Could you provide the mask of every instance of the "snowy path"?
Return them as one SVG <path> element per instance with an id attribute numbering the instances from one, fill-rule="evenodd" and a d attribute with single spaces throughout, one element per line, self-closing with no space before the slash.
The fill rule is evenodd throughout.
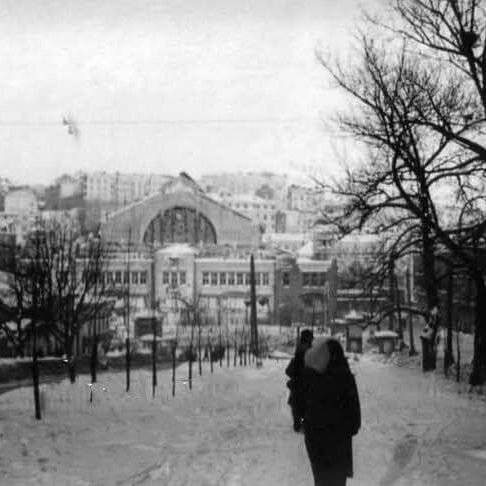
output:
<path id="1" fill-rule="evenodd" d="M 303 436 L 292 432 L 283 371 L 287 361 L 266 361 L 262 369 L 216 367 L 212 376 L 206 366 L 202 378 L 196 376 L 192 392 L 183 381 L 188 370 L 185 365 L 179 368 L 176 398 L 170 396 L 170 371 L 160 372 L 158 398 L 151 400 L 150 373 L 134 372 L 132 394 L 124 394 L 123 374 L 104 375 L 95 392 L 93 406 L 89 402 L 85 376 L 74 388 L 66 383 L 45 385 L 45 420 L 36 424 L 32 417 L 31 389 L 18 389 L 0 396 L 0 485 L 23 486 L 31 484 L 68 486 L 195 485 L 270 485 L 312 485 L 312 480 L 303 442 Z M 486 448 L 486 406 L 484 401 L 456 395 L 449 385 L 431 375 L 423 376 L 419 371 L 383 365 L 365 356 L 355 367 L 363 408 L 363 427 L 355 442 L 355 476 L 350 485 L 395 486 L 415 485 L 419 486 L 482 485 L 486 476 L 486 454 L 479 451 Z"/>

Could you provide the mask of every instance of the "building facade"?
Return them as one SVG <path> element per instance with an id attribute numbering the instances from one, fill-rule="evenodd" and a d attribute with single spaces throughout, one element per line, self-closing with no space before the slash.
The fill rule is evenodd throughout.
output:
<path id="1" fill-rule="evenodd" d="M 221 198 L 221 202 L 231 208 L 245 215 L 261 227 L 264 232 L 275 232 L 276 228 L 277 202 L 271 200 L 262 198 L 257 196 L 247 195 L 232 195 L 230 196 L 224 196 Z"/>
<path id="2" fill-rule="evenodd" d="M 112 213 L 101 229 L 104 239 L 108 241 L 118 241 L 130 239 L 134 243 L 161 247 L 176 243 L 186 243 L 196 246 L 258 247 L 260 243 L 260 234 L 258 225 L 242 214 L 209 197 L 192 179 L 184 174 L 169 182 L 156 193 L 138 202 Z"/>
<path id="3" fill-rule="evenodd" d="M 313 260 L 310 256 L 294 256 L 273 248 L 263 248 L 258 225 L 239 212 L 207 196 L 199 186 L 185 174 L 167 184 L 156 194 L 112 214 L 101 230 L 103 239 L 120 247 L 116 256 L 109 261 L 108 278 L 119 290 L 130 288 L 130 307 L 135 319 L 138 312 L 144 315 L 151 310 L 161 315 L 165 326 L 171 328 L 184 320 L 184 315 L 196 311 L 206 325 L 215 326 L 243 327 L 248 324 L 250 289 L 250 255 L 254 254 L 258 323 L 288 325 L 299 321 L 312 325 L 326 325 L 333 308 L 329 290 L 337 285 L 337 267 L 334 261 Z M 135 247 L 143 249 L 140 253 L 133 251 Z M 128 241 L 131 249 L 128 257 Z"/>
<path id="4" fill-rule="evenodd" d="M 5 196 L 4 205 L 4 213 L 20 216 L 29 216 L 38 214 L 39 208 L 39 204 L 38 199 L 33 190 L 27 187 L 11 189 Z"/>
<path id="5" fill-rule="evenodd" d="M 84 175 L 84 190 L 86 201 L 92 201 L 109 202 L 114 203 L 117 208 L 123 207 L 135 201 L 137 201 L 157 191 L 166 183 L 171 180 L 170 176 L 159 174 L 131 174 L 123 173 L 91 172 Z"/>

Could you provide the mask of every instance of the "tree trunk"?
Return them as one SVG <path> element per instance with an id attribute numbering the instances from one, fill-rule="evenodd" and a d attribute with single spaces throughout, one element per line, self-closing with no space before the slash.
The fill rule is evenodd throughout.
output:
<path id="1" fill-rule="evenodd" d="M 447 333 L 445 346 L 444 351 L 444 374 L 448 377 L 450 366 L 454 363 L 452 347 L 452 339 L 453 317 L 453 277 L 452 268 L 449 268 L 449 272 L 447 284 Z"/>
<path id="2" fill-rule="evenodd" d="M 394 264 L 393 260 L 391 260 L 388 267 L 389 293 L 389 300 L 392 308 L 396 304 L 395 300 L 394 289 Z M 389 321 L 388 326 L 389 330 L 394 330 L 394 311 L 389 316 Z"/>
<path id="3" fill-rule="evenodd" d="M 32 365 L 34 396 L 35 414 L 35 418 L 40 421 L 41 417 L 40 396 L 39 391 L 39 372 L 37 356 L 37 336 L 36 323 L 34 322 L 32 323 L 33 331 L 33 338 L 32 361 Z"/>
<path id="4" fill-rule="evenodd" d="M 173 398 L 175 396 L 176 378 L 176 345 L 172 345 L 171 349 L 172 359 L 172 394 Z"/>
<path id="5" fill-rule="evenodd" d="M 247 338 L 246 331 L 243 338 L 243 354 L 244 366 L 247 366 Z"/>
<path id="6" fill-rule="evenodd" d="M 227 360 L 227 366 L 229 369 L 230 365 L 230 348 L 231 346 L 229 338 L 229 331 L 227 327 L 226 344 L 226 350 L 227 356 L 226 354 Z"/>
<path id="7" fill-rule="evenodd" d="M 19 357 L 23 358 L 25 353 L 24 349 L 25 347 L 25 335 L 22 329 L 22 322 L 21 320 L 17 322 L 17 338 L 14 343 L 15 355 L 15 357 Z"/>
<path id="8" fill-rule="evenodd" d="M 254 255 L 251 253 L 250 260 L 250 317 L 251 331 L 250 344 L 250 352 L 254 355 L 257 360 L 259 359 L 259 346 L 258 339 L 257 316 L 256 287 L 255 272 Z"/>
<path id="9" fill-rule="evenodd" d="M 475 280 L 476 290 L 475 317 L 474 342 L 474 347 L 473 368 L 469 378 L 469 384 L 472 386 L 483 385 L 486 381 L 486 288 L 482 276 L 478 275 Z"/>
<path id="10" fill-rule="evenodd" d="M 224 366 L 223 365 L 223 354 L 221 350 L 223 349 L 222 338 L 222 332 L 221 327 L 220 325 L 219 332 L 219 359 L 220 367 Z"/>
<path id="11" fill-rule="evenodd" d="M 199 372 L 199 376 L 202 376 L 202 344 L 201 327 L 200 320 L 198 317 L 198 362 Z"/>
<path id="12" fill-rule="evenodd" d="M 152 395 L 154 399 L 155 397 L 156 390 L 157 384 L 157 362 L 156 364 L 157 353 L 156 329 L 155 319 L 153 316 L 152 321 L 153 340 L 152 343 Z"/>
<path id="13" fill-rule="evenodd" d="M 75 359 L 73 351 L 74 341 L 74 337 L 73 335 L 72 339 L 68 339 L 67 350 L 66 354 L 67 360 L 68 371 L 68 375 L 70 382 L 70 383 L 74 384 L 76 380 L 76 376 Z"/>
<path id="14" fill-rule="evenodd" d="M 413 325 L 414 325 L 412 312 L 411 314 L 410 310 L 408 314 L 409 338 L 409 356 L 414 356 L 418 354 L 415 348 L 414 337 L 414 330 Z M 409 269 L 407 269 L 407 302 L 410 309 L 412 306 L 412 289 L 411 278 L 413 278 Z"/>
<path id="15" fill-rule="evenodd" d="M 91 381 L 92 383 L 96 383 L 97 379 L 97 372 L 98 350 L 98 336 L 96 332 L 96 330 L 94 336 L 93 334 L 93 339 L 91 355 L 90 363 Z"/>
<path id="16" fill-rule="evenodd" d="M 192 390 L 192 373 L 193 353 L 193 348 L 192 341 L 191 344 L 189 346 L 189 350 L 188 371 L 188 375 L 189 389 Z"/>
<path id="17" fill-rule="evenodd" d="M 210 368 L 211 374 L 214 372 L 213 357 L 212 343 L 210 339 L 208 339 L 209 354 Z"/>
<path id="18" fill-rule="evenodd" d="M 72 383 L 73 385 L 76 381 L 76 373 L 75 360 L 74 356 L 71 355 L 68 359 L 68 372 L 71 385 Z"/>
<path id="19" fill-rule="evenodd" d="M 130 340 L 128 336 L 127 336 L 125 344 L 126 344 L 126 372 L 126 392 L 129 392 L 130 388 Z"/>
<path id="20" fill-rule="evenodd" d="M 422 254 L 422 260 L 424 283 L 427 301 L 427 306 L 430 313 L 436 307 L 438 311 L 439 303 L 438 292 L 436 280 L 435 263 L 435 245 L 434 241 L 430 236 L 430 232 L 423 222 L 422 229 L 422 241 L 423 245 Z M 438 313 L 437 318 L 428 320 L 432 328 L 432 332 L 428 348 L 428 356 L 425 356 L 428 370 L 436 370 L 436 340 L 440 318 Z"/>
<path id="21" fill-rule="evenodd" d="M 456 327 L 456 379 L 457 383 L 459 383 L 461 378 L 461 352 L 460 331 L 460 327 L 457 322 Z"/>

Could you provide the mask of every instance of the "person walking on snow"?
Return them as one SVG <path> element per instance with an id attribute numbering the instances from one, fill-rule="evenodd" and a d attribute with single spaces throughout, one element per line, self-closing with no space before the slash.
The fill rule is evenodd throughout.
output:
<path id="1" fill-rule="evenodd" d="M 361 408 L 356 383 L 340 343 L 334 339 L 318 339 L 305 354 L 302 378 L 305 445 L 310 462 L 316 486 L 344 486 L 348 477 L 353 477 L 352 437 L 357 434 L 361 426 Z"/>
<path id="2" fill-rule="evenodd" d="M 290 391 L 288 402 L 290 406 L 292 414 L 294 431 L 298 432 L 301 430 L 303 418 L 303 399 L 301 383 L 301 376 L 304 364 L 304 353 L 311 347 L 313 339 L 313 334 L 311 330 L 306 329 L 301 332 L 298 344 L 297 344 L 294 356 L 291 360 L 285 371 L 286 374 L 289 378 L 287 385 Z"/>

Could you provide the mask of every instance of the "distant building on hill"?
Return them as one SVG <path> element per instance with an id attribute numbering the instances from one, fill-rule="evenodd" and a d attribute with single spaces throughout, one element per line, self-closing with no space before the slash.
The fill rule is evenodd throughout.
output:
<path id="1" fill-rule="evenodd" d="M 38 197 L 32 189 L 26 186 L 17 187 L 11 188 L 5 196 L 4 205 L 4 212 L 12 215 L 23 216 L 34 215 L 38 213 L 39 209 L 39 204 Z"/>
<path id="2" fill-rule="evenodd" d="M 234 195 L 221 197 L 221 202 L 231 208 L 241 213 L 250 218 L 253 222 L 258 224 L 264 232 L 274 232 L 276 228 L 276 224 L 277 206 L 275 201 L 264 199 L 257 196 L 236 194 Z"/>
<path id="3" fill-rule="evenodd" d="M 191 302 L 203 308 L 204 323 L 217 329 L 218 325 L 235 327 L 248 326 L 250 286 L 250 253 L 255 255 L 256 286 L 258 319 L 260 323 L 287 325 L 304 322 L 315 325 L 325 325 L 336 306 L 328 299 L 336 293 L 331 291 L 337 284 L 337 268 L 334 261 L 314 260 L 311 254 L 292 255 L 277 248 L 265 248 L 257 224 L 238 210 L 212 198 L 189 176 L 182 174 L 167 184 L 157 193 L 111 214 L 101 228 L 102 239 L 118 248 L 110 259 L 107 278 L 122 290 L 130 283 L 134 296 L 133 309 L 146 314 L 153 297 L 157 303 L 157 312 L 162 314 L 164 325 L 172 326 L 181 320 Z M 130 270 L 127 265 L 127 245 L 129 237 L 132 248 Z"/>

